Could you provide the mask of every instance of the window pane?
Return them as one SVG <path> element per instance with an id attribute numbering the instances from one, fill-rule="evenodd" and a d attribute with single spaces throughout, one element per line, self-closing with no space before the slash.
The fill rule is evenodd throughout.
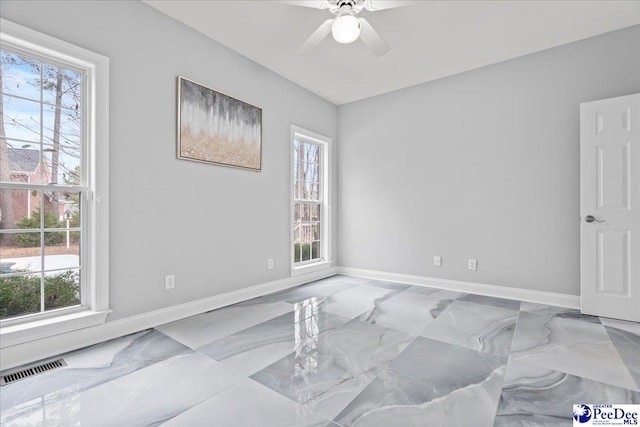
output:
<path id="1" fill-rule="evenodd" d="M 58 181 L 51 180 L 51 182 L 64 183 L 62 173 L 67 173 L 73 170 L 80 165 L 81 156 L 80 147 L 80 119 L 75 112 L 72 116 L 65 114 L 61 114 L 60 121 L 56 127 L 54 114 L 50 106 L 46 106 L 44 113 L 44 132 L 43 141 L 45 145 L 43 149 L 47 165 L 51 171 L 51 176 L 58 176 Z M 56 128 L 58 131 L 58 139 L 56 144 Z M 60 172 L 56 175 L 55 170 Z M 59 167 L 56 170 L 56 163 Z M 57 152 L 57 160 L 55 155 Z"/>
<path id="2" fill-rule="evenodd" d="M 67 228 L 66 220 L 69 219 L 69 228 L 80 227 L 80 192 L 73 192 L 60 191 L 56 192 L 45 192 L 45 228 Z"/>
<path id="3" fill-rule="evenodd" d="M 295 243 L 294 246 L 294 262 L 300 262 L 301 258 L 301 247 L 300 243 Z"/>
<path id="4" fill-rule="evenodd" d="M 40 312 L 40 275 L 36 274 L 23 275 L 8 277 L 0 277 L 0 319 Z"/>
<path id="5" fill-rule="evenodd" d="M 39 83 L 40 71 L 40 66 L 38 61 L 31 61 L 17 54 L 4 51 L 0 51 L 0 58 L 2 63 L 3 77 L 3 85 L 2 90 L 4 93 L 23 97 L 40 101 L 40 88 Z"/>
<path id="6" fill-rule="evenodd" d="M 56 105 L 57 99 L 60 106 L 71 111 L 81 111 L 81 90 L 82 76 L 73 71 L 61 69 L 45 64 L 43 72 L 43 99 L 45 103 Z"/>
<path id="7" fill-rule="evenodd" d="M 303 161 L 310 163 L 319 163 L 319 146 L 315 144 L 307 143 L 302 143 L 300 153 L 301 153 L 300 158 Z"/>
<path id="8" fill-rule="evenodd" d="M 22 141 L 8 140 L 4 140 L 7 146 L 9 176 L 3 178 L 9 182 L 26 183 L 41 183 L 40 168 L 41 159 L 40 150 L 40 143 L 29 143 Z M 3 140 L 0 140 L 0 144 L 2 144 Z"/>
<path id="9" fill-rule="evenodd" d="M 4 262 L 14 263 L 11 267 L 12 272 L 37 272 L 41 271 L 42 250 L 41 245 L 41 232 L 32 230 L 19 233 L 3 235 L 3 253 L 2 258 Z"/>
<path id="10" fill-rule="evenodd" d="M 318 204 L 313 204 L 315 205 L 311 205 L 311 221 L 320 221 L 320 205 Z"/>
<path id="11" fill-rule="evenodd" d="M 2 95 L 4 123 L 6 138 L 38 142 L 40 141 L 40 103 L 13 97 L 8 95 Z"/>
<path id="12" fill-rule="evenodd" d="M 312 224 L 311 223 L 312 235 L 312 240 L 319 240 L 320 238 L 320 225 L 316 223 Z"/>
<path id="13" fill-rule="evenodd" d="M 308 261 L 311 259 L 310 256 L 310 243 L 303 243 L 301 244 L 302 250 L 301 261 L 304 262 L 304 261 Z"/>
<path id="14" fill-rule="evenodd" d="M 305 221 L 310 221 L 311 209 L 311 205 L 307 203 L 303 203 L 305 204 L 302 204 L 302 220 Z"/>
<path id="15" fill-rule="evenodd" d="M 45 310 L 49 310 L 73 306 L 80 304 L 80 278 L 79 269 L 71 269 L 63 272 L 49 273 L 45 273 Z"/>
<path id="16" fill-rule="evenodd" d="M 319 259 L 320 257 L 320 252 L 319 254 L 320 248 L 320 241 L 317 241 L 312 243 L 312 259 Z"/>
<path id="17" fill-rule="evenodd" d="M 309 199 L 319 201 L 320 199 L 319 184 L 318 182 L 314 182 L 311 186 L 310 195 Z"/>
<path id="18" fill-rule="evenodd" d="M 22 233 L 6 233 L 0 234 L 0 274 L 16 273 L 23 272 L 40 272 L 41 251 L 40 244 L 40 231 L 33 231 Z"/>
<path id="19" fill-rule="evenodd" d="M 320 162 L 320 146 L 313 143 L 312 147 L 314 147 L 310 151 L 312 155 L 310 159 L 307 161 L 313 162 L 319 164 Z"/>
<path id="20" fill-rule="evenodd" d="M 8 273 L 25 272 L 40 272 L 42 250 L 40 246 L 41 235 L 39 231 L 31 231 L 29 232 L 0 234 L 0 247 L 1 251 L 0 262 L 0 273 L 4 274 Z"/>
<path id="21" fill-rule="evenodd" d="M 67 269 L 78 268 L 80 264 L 79 239 L 80 232 L 70 232 L 50 232 L 44 233 L 45 237 L 45 261 L 44 270 L 50 270 Z"/>
<path id="22" fill-rule="evenodd" d="M 312 169 L 307 169 L 302 179 L 301 187 L 303 192 L 300 195 L 301 198 L 307 200 L 319 200 L 319 191 L 318 193 L 319 186 L 317 172 Z"/>
<path id="23" fill-rule="evenodd" d="M 25 192 L 25 198 L 28 198 L 27 202 L 27 206 L 18 206 L 14 205 L 16 222 L 16 228 L 21 229 L 30 230 L 34 229 L 38 230 L 42 228 L 41 213 L 41 206 L 44 194 L 43 192 L 34 190 L 16 190 Z"/>
<path id="24" fill-rule="evenodd" d="M 307 169 L 309 179 L 314 182 L 318 182 L 319 178 L 318 171 L 319 173 L 319 165 L 315 163 L 307 163 L 306 166 L 306 171 Z"/>
<path id="25" fill-rule="evenodd" d="M 304 237 L 304 223 L 298 223 L 297 225 L 296 223 L 295 229 L 296 233 L 295 234 L 295 241 L 298 242 L 298 243 L 303 241 Z"/>
<path id="26" fill-rule="evenodd" d="M 302 220 L 302 203 L 296 203 L 293 208 L 294 217 L 293 221 L 298 222 Z"/>
<path id="27" fill-rule="evenodd" d="M 25 216 L 27 216 L 30 199 L 30 192 L 27 190 L 14 190 L 0 189 L 0 229 L 14 229 L 19 228 L 16 223 Z"/>

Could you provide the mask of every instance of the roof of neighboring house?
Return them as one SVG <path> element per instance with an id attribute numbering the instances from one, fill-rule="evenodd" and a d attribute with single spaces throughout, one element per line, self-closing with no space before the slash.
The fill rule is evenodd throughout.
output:
<path id="1" fill-rule="evenodd" d="M 40 154 L 39 150 L 32 149 L 14 148 L 8 148 L 9 171 L 15 173 L 34 173 L 36 170 L 40 161 Z"/>

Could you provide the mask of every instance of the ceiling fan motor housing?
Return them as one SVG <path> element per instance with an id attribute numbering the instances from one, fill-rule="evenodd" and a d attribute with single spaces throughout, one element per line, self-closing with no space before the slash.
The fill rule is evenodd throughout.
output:
<path id="1" fill-rule="evenodd" d="M 362 10 L 364 6 L 364 0 L 335 0 L 334 6 L 330 7 L 330 11 L 335 14 L 347 12 L 350 12 L 354 14 L 358 14 Z"/>
<path id="2" fill-rule="evenodd" d="M 344 6 L 348 6 L 352 8 L 355 6 L 356 2 L 355 0 L 339 0 L 337 3 L 338 8 L 342 8 Z"/>

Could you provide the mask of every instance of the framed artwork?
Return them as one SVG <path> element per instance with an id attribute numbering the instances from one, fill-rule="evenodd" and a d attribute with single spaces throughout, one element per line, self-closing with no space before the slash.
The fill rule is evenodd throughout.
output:
<path id="1" fill-rule="evenodd" d="M 261 171 L 262 110 L 259 108 L 179 76 L 178 81 L 178 137 L 177 157 L 181 159 Z"/>

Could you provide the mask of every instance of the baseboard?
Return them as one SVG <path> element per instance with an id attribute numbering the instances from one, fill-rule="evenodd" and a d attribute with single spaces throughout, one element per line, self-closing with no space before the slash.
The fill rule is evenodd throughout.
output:
<path id="1" fill-rule="evenodd" d="M 435 278 L 430 277 L 386 272 L 345 267 L 338 267 L 338 273 L 344 275 L 383 280 L 421 286 L 426 286 L 455 291 L 523 301 L 579 309 L 580 307 L 580 296 L 500 286 L 478 283 Z"/>
<path id="2" fill-rule="evenodd" d="M 134 316 L 105 323 L 95 326 L 7 347 L 0 349 L 0 372 L 25 364 L 44 359 L 81 348 L 161 325 L 170 322 L 282 290 L 337 274 L 337 267 L 331 267 L 324 270 L 273 281 L 207 298 L 165 308 Z"/>

